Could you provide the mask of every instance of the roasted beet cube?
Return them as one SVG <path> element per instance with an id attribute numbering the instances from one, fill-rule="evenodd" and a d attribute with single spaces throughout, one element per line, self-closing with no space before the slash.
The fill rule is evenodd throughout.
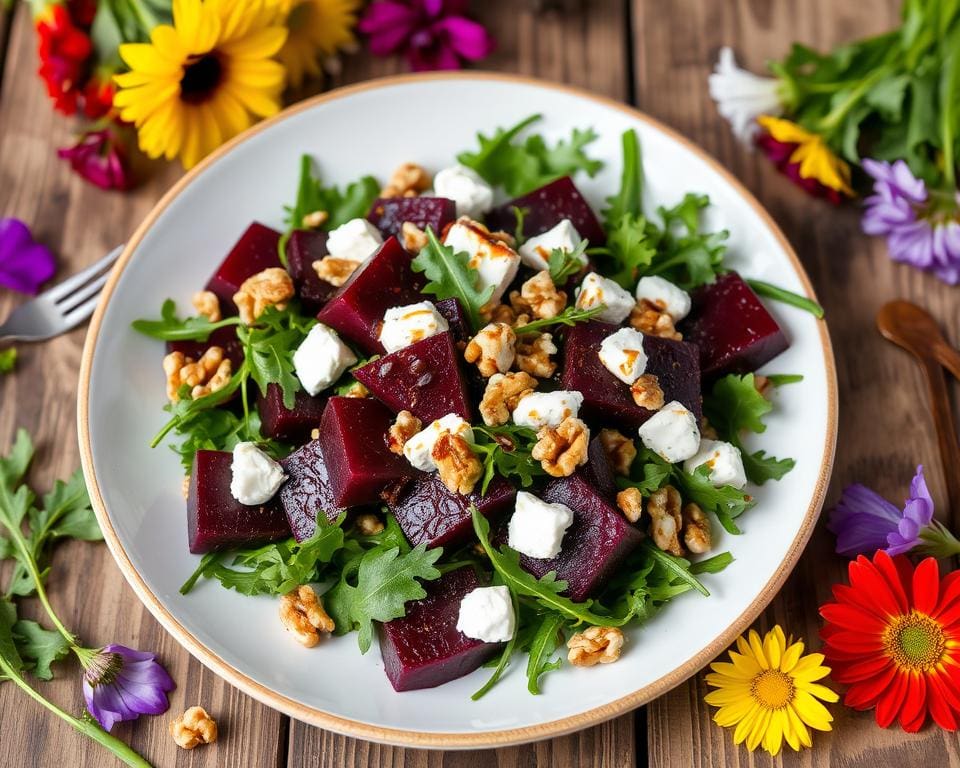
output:
<path id="1" fill-rule="evenodd" d="M 309 437 L 312 430 L 318 428 L 327 399 L 321 396 L 311 396 L 303 390 L 299 390 L 295 395 L 294 409 L 288 409 L 284 406 L 282 388 L 276 384 L 269 384 L 265 395 L 259 395 L 257 404 L 261 422 L 261 432 L 264 437 L 290 442 L 300 442 Z"/>
<path id="2" fill-rule="evenodd" d="M 454 201 L 438 197 L 399 197 L 397 198 L 380 198 L 374 202 L 367 217 L 379 230 L 385 239 L 391 236 L 400 237 L 402 224 L 406 222 L 411 222 L 423 231 L 430 226 L 438 236 L 445 226 L 456 219 L 456 207 Z"/>
<path id="3" fill-rule="evenodd" d="M 599 360 L 599 347 L 604 338 L 617 330 L 617 326 L 592 321 L 579 324 L 567 332 L 562 382 L 563 388 L 580 391 L 584 396 L 584 403 L 581 411 L 587 418 L 616 427 L 637 428 L 652 416 L 654 412 L 636 405 L 630 393 L 630 388 L 607 370 Z M 644 350 L 648 357 L 646 372 L 656 375 L 667 402 L 678 400 L 700 418 L 702 414 L 699 365 L 697 346 L 688 343 L 646 335 L 644 339 Z"/>
<path id="4" fill-rule="evenodd" d="M 692 312 L 682 327 L 685 339 L 699 346 L 701 371 L 705 379 L 712 379 L 728 373 L 742 374 L 752 372 L 787 349 L 789 344 L 781 328 L 746 282 L 737 273 L 728 273 L 718 277 L 713 284 L 703 286 L 694 293 Z"/>
<path id="5" fill-rule="evenodd" d="M 232 326 L 227 326 L 213 331 L 205 342 L 194 341 L 171 341 L 166 343 L 166 352 L 180 351 L 187 357 L 197 361 L 210 346 L 220 346 L 224 351 L 224 355 L 231 360 L 235 372 L 244 360 L 243 346 L 237 337 L 236 328 Z"/>
<path id="6" fill-rule="evenodd" d="M 318 314 L 319 321 L 338 331 L 346 339 L 354 342 L 370 353 L 381 353 L 385 351 L 379 340 L 379 330 L 385 312 L 388 308 L 410 304 L 422 300 L 420 292 L 423 282 L 421 275 L 414 273 L 411 267 L 411 256 L 403 249 L 395 238 L 389 238 L 373 256 L 345 282 Z"/>
<path id="7" fill-rule="evenodd" d="M 287 241 L 286 250 L 288 269 L 305 312 L 309 314 L 316 314 L 337 290 L 335 286 L 321 279 L 312 264 L 328 254 L 326 246 L 327 240 L 327 233 L 321 230 L 295 230 Z"/>
<path id="8" fill-rule="evenodd" d="M 439 314 L 447 321 L 455 343 L 462 342 L 466 344 L 472 336 L 468 319 L 458 299 L 454 297 L 435 302 L 435 306 Z"/>
<path id="9" fill-rule="evenodd" d="M 598 435 L 591 440 L 588 449 L 588 462 L 578 469 L 577 473 L 603 496 L 607 501 L 614 502 L 618 490 L 615 478 L 615 472 L 609 460 Z"/>
<path id="10" fill-rule="evenodd" d="M 224 314 L 236 313 L 233 296 L 247 278 L 268 268 L 281 266 L 278 253 L 278 245 L 281 234 L 275 230 L 256 222 L 250 225 L 231 250 L 207 284 L 206 288 L 216 294 L 220 300 Z"/>
<path id="11" fill-rule="evenodd" d="M 396 412 L 407 409 L 426 424 L 454 412 L 469 421 L 471 417 L 469 402 L 458 362 L 458 356 L 450 332 L 435 335 L 377 359 L 353 372 L 354 377 L 363 384 L 378 398 Z"/>
<path id="12" fill-rule="evenodd" d="M 386 674 L 396 692 L 435 687 L 470 673 L 482 665 L 501 644 L 485 642 L 466 637 L 457 628 L 460 605 L 463 598 L 474 589 L 483 586 L 472 568 L 464 567 L 450 572 L 424 586 L 428 596 L 420 600 L 407 603 L 405 616 L 379 625 L 380 648 Z"/>
<path id="13" fill-rule="evenodd" d="M 486 495 L 480 496 L 479 489 L 467 496 L 450 492 L 442 483 L 436 473 L 420 473 L 389 506 L 410 544 L 414 546 L 426 542 L 428 547 L 442 546 L 447 547 L 462 544 L 472 536 L 471 506 L 476 506 L 479 512 L 492 521 L 514 505 L 516 490 L 502 477 L 497 476 L 490 482 Z"/>
<path id="14" fill-rule="evenodd" d="M 490 229 L 514 233 L 516 225 L 514 206 L 526 210 L 523 233 L 525 237 L 531 237 L 547 231 L 564 219 L 569 219 L 581 237 L 590 241 L 591 245 L 602 245 L 605 241 L 604 231 L 594 212 L 568 175 L 496 208 L 486 215 L 486 221 Z"/>
<path id="15" fill-rule="evenodd" d="M 232 454 L 228 452 L 201 450 L 196 453 L 190 480 L 187 504 L 187 524 L 190 553 L 201 554 L 210 551 L 258 545 L 287 538 L 291 532 L 277 496 L 263 506 L 247 506 L 236 500 L 230 492 L 232 476 Z"/>
<path id="16" fill-rule="evenodd" d="M 312 536 L 316 529 L 316 522 L 319 514 L 324 514 L 330 522 L 335 521 L 342 510 L 334 503 L 327 465 L 322 452 L 319 440 L 313 440 L 279 462 L 289 478 L 281 489 L 278 495 L 290 529 L 297 541 L 302 541 Z"/>
<path id="17" fill-rule="evenodd" d="M 393 414 L 381 403 L 370 398 L 353 398 L 334 396 L 329 399 L 321 421 L 319 442 L 327 467 L 332 500 L 336 507 L 347 507 L 378 502 L 382 491 L 413 476 L 414 471 L 405 459 L 391 452 L 387 445 L 387 433 L 393 421 Z"/>

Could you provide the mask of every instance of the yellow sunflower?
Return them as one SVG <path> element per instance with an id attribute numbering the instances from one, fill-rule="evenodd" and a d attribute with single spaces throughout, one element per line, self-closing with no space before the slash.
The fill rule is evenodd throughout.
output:
<path id="1" fill-rule="evenodd" d="M 831 731 L 832 716 L 820 701 L 837 702 L 838 695 L 825 686 L 815 682 L 830 674 L 830 669 L 821 665 L 825 657 L 821 654 L 803 655 L 804 643 L 788 641 L 779 625 L 761 639 L 755 629 L 737 639 L 737 651 L 729 651 L 730 662 L 716 662 L 711 665 L 712 673 L 706 676 L 706 682 L 717 689 L 705 697 L 706 703 L 719 708 L 713 720 L 722 727 L 735 727 L 734 744 L 746 743 L 747 749 L 753 752 L 760 744 L 771 755 L 779 754 L 784 740 L 795 750 L 812 746 L 810 728 L 823 731 Z"/>
<path id="2" fill-rule="evenodd" d="M 849 165 L 832 151 L 821 136 L 810 132 L 793 122 L 785 119 L 764 115 L 757 119 L 758 123 L 778 142 L 797 145 L 789 159 L 789 163 L 798 163 L 801 178 L 813 178 L 825 186 L 852 197 L 854 193 L 850 185 L 851 172 Z"/>
<path id="3" fill-rule="evenodd" d="M 333 60 L 338 51 L 350 48 L 356 43 L 354 31 L 360 0 L 278 0 L 280 12 L 289 33 L 286 42 L 277 57 L 286 68 L 289 85 L 298 89 L 307 76 L 316 77 L 321 74 L 321 64 Z"/>
<path id="4" fill-rule="evenodd" d="M 119 89 L 113 101 L 123 119 L 137 127 L 140 148 L 151 157 L 180 158 L 187 169 L 222 143 L 246 129 L 255 120 L 278 112 L 284 79 L 284 67 L 273 59 L 285 42 L 287 31 L 278 21 L 275 7 L 264 0 L 173 0 L 173 25 L 159 25 L 152 30 L 150 43 L 122 44 L 118 51 L 131 70 L 115 77 Z"/>

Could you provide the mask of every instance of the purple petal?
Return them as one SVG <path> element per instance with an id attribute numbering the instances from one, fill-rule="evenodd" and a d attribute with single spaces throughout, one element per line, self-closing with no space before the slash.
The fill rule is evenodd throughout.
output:
<path id="1" fill-rule="evenodd" d="M 17 291 L 34 295 L 43 283 L 54 275 L 56 265 L 52 252 L 46 247 L 34 242 L 29 230 L 24 222 L 13 218 L 2 218 L 0 222 L 0 284 Z"/>
<path id="2" fill-rule="evenodd" d="M 459 56 L 471 61 L 483 59 L 491 53 L 495 46 L 495 41 L 488 31 L 482 24 L 460 16 L 452 16 L 436 24 L 435 28 L 444 30 L 448 37 L 450 45 Z"/>
<path id="3" fill-rule="evenodd" d="M 412 47 L 408 53 L 408 59 L 411 69 L 415 71 L 453 70 L 461 68 L 461 61 L 451 47 L 444 42 L 440 42 L 430 47 Z"/>
<path id="4" fill-rule="evenodd" d="M 358 25 L 359 30 L 369 36 L 370 52 L 377 56 L 384 56 L 392 54 L 404 46 L 416 27 L 418 20 L 418 13 L 409 6 L 389 0 L 384 0 L 370 5 Z"/>
<path id="5" fill-rule="evenodd" d="M 888 535 L 896 530 L 901 518 L 901 513 L 895 506 L 869 488 L 859 484 L 855 484 L 845 488 L 839 501 L 830 514 L 828 529 L 835 533 L 837 537 L 836 552 L 850 557 L 863 553 L 869 553 L 886 547 Z"/>
<path id="6" fill-rule="evenodd" d="M 919 220 L 912 223 L 898 228 L 891 232 L 888 239 L 888 248 L 892 259 L 925 269 L 934 265 L 933 244 L 933 232 L 928 220 Z"/>

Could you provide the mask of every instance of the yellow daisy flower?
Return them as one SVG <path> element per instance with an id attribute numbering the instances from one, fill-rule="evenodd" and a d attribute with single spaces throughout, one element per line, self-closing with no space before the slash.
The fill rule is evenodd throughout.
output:
<path id="1" fill-rule="evenodd" d="M 318 77 L 321 73 L 321 63 L 333 60 L 338 51 L 350 48 L 356 43 L 354 32 L 360 0 L 278 0 L 281 14 L 289 33 L 286 42 L 277 57 L 286 68 L 289 86 L 299 88 L 306 77 Z"/>
<path id="2" fill-rule="evenodd" d="M 121 44 L 118 52 L 131 70 L 114 77 L 119 89 L 113 101 L 123 120 L 135 124 L 141 149 L 151 157 L 180 158 L 187 169 L 224 142 L 246 129 L 255 120 L 278 112 L 284 79 L 284 67 L 272 59 L 282 47 L 288 32 L 277 20 L 276 8 L 262 0 L 173 0 L 173 25 L 159 25 L 152 30 L 150 43 Z"/>
<path id="3" fill-rule="evenodd" d="M 729 651 L 730 662 L 714 662 L 706 679 L 707 684 L 717 689 L 705 697 L 706 703 L 719 708 L 713 719 L 722 727 L 735 727 L 734 744 L 745 742 L 748 750 L 753 751 L 760 745 L 771 755 L 779 754 L 784 740 L 794 750 L 812 746 L 810 728 L 823 731 L 831 731 L 832 716 L 820 701 L 836 702 L 839 696 L 829 688 L 816 682 L 829 674 L 830 669 L 821 665 L 825 657 L 818 653 L 803 656 L 804 642 L 788 640 L 780 626 L 776 626 L 761 639 L 755 629 L 737 639 L 737 651 Z"/>
<path id="4" fill-rule="evenodd" d="M 832 151 L 820 135 L 812 133 L 793 122 L 785 119 L 766 115 L 758 118 L 758 123 L 776 140 L 783 143 L 797 145 L 788 161 L 799 164 L 799 173 L 802 178 L 813 178 L 825 186 L 852 197 L 854 194 L 850 184 L 851 173 L 849 165 Z"/>

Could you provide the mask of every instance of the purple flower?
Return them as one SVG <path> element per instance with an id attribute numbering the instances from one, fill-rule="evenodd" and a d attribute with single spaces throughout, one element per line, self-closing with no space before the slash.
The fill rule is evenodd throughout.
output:
<path id="1" fill-rule="evenodd" d="M 155 654 L 133 650 L 121 645 L 112 644 L 100 649 L 75 649 L 84 668 L 83 691 L 88 711 L 106 731 L 110 731 L 116 722 L 136 719 L 142 714 L 160 715 L 170 707 L 166 693 L 176 687 L 166 671 L 156 660 Z"/>
<path id="2" fill-rule="evenodd" d="M 495 41 L 483 25 L 466 17 L 466 0 L 380 0 L 370 5 L 357 27 L 369 37 L 370 51 L 377 56 L 386 56 L 399 52 L 406 54 L 409 65 L 414 71 L 460 69 L 463 60 L 475 61 L 487 57 L 495 46 Z"/>
<path id="3" fill-rule="evenodd" d="M 11 218 L 0 218 L 0 285 L 4 286 L 23 293 L 36 294 L 40 286 L 54 274 L 55 262 L 52 252 L 46 247 L 35 242 L 27 225 L 19 219 Z"/>
<path id="4" fill-rule="evenodd" d="M 58 156 L 68 161 L 75 172 L 94 185 L 106 190 L 115 189 L 124 190 L 130 187 L 130 176 L 127 169 L 126 154 L 119 136 L 110 128 L 84 133 L 73 147 L 58 149 Z"/>

